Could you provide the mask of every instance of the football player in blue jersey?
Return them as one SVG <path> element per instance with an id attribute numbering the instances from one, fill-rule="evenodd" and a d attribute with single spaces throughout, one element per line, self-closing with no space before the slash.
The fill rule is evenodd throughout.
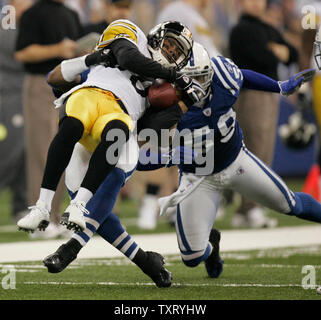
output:
<path id="1" fill-rule="evenodd" d="M 296 91 L 302 83 L 311 80 L 316 72 L 312 69 L 303 71 L 293 76 L 287 81 L 279 82 L 250 70 L 241 70 L 230 60 L 220 56 L 210 59 L 206 51 L 200 44 L 194 43 L 192 59 L 182 71 L 202 83 L 203 89 L 207 94 L 202 103 L 190 108 L 179 123 L 177 133 L 179 137 L 187 135 L 192 131 L 192 139 L 188 138 L 184 145 L 190 147 L 200 156 L 205 151 L 207 157 L 196 158 L 189 164 L 179 164 L 180 176 L 180 184 L 178 190 L 170 196 L 159 199 L 162 214 L 169 207 L 178 205 L 176 227 L 178 242 L 183 262 L 188 266 L 193 267 L 204 261 L 209 276 L 216 278 L 222 271 L 223 263 L 218 253 L 218 248 L 214 246 L 220 239 L 220 233 L 212 229 L 219 204 L 221 189 L 228 189 L 233 190 L 262 205 L 276 211 L 310 221 L 321 222 L 321 204 L 305 193 L 292 192 L 281 178 L 246 148 L 243 142 L 242 131 L 237 121 L 233 105 L 237 98 L 242 87 L 250 89 L 269 91 L 289 95 Z"/>
<path id="2" fill-rule="evenodd" d="M 321 206 L 307 195 L 291 192 L 280 178 L 262 163 L 246 149 L 242 142 L 242 133 L 235 118 L 235 113 L 232 106 L 236 100 L 241 87 L 276 92 L 286 95 L 293 93 L 302 83 L 312 77 L 314 71 L 310 70 L 296 75 L 287 81 L 279 83 L 263 75 L 247 70 L 240 70 L 229 60 L 221 57 L 211 60 L 206 51 L 201 45 L 195 44 L 193 50 L 193 56 L 184 72 L 190 75 L 201 83 L 206 94 L 201 104 L 190 108 L 178 125 L 178 132 L 186 132 L 190 131 L 194 134 L 193 141 L 198 141 L 199 145 L 192 145 L 196 154 L 202 155 L 205 147 L 206 153 L 211 155 L 209 165 L 199 162 L 197 158 L 179 165 L 181 174 L 179 191 L 171 196 L 161 200 L 162 211 L 171 206 L 178 204 L 178 210 L 176 228 L 178 236 L 178 242 L 183 261 L 188 266 L 196 266 L 204 260 L 209 277 L 218 277 L 222 271 L 223 263 L 219 254 L 220 233 L 216 230 L 212 229 L 219 201 L 220 194 L 219 190 L 225 188 L 233 189 L 271 208 L 284 213 L 315 221 L 321 221 Z M 100 204 L 90 211 L 89 218 L 99 222 L 94 226 L 89 224 L 84 232 L 76 234 L 64 247 L 60 247 L 55 253 L 44 260 L 45 265 L 49 268 L 59 266 L 56 272 L 63 270 L 76 256 L 83 245 L 88 242 L 95 230 L 108 241 L 114 244 L 113 224 L 107 225 L 110 219 L 115 221 L 115 217 L 111 213 L 111 204 L 113 197 L 104 195 L 125 181 L 126 176 L 119 171 L 115 170 L 115 181 L 110 181 L 109 187 L 94 197 L 92 203 Z M 149 170 L 160 168 L 161 164 L 151 165 L 138 164 L 137 170 Z M 78 246 L 71 246 L 74 241 L 78 241 Z M 207 143 L 206 139 L 209 135 L 212 140 Z"/>

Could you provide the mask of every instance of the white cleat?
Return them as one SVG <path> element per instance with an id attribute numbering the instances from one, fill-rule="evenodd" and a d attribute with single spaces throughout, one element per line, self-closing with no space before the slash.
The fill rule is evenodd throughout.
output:
<path id="1" fill-rule="evenodd" d="M 44 202 L 40 200 L 38 200 L 35 206 L 32 206 L 27 209 L 31 209 L 31 211 L 24 217 L 17 222 L 17 227 L 18 225 L 20 231 L 21 230 L 28 232 L 33 232 L 38 229 L 41 231 L 45 230 L 49 224 L 50 220 L 50 215 L 48 210 Z"/>
<path id="2" fill-rule="evenodd" d="M 77 232 L 83 231 L 86 227 L 86 223 L 84 214 L 89 214 L 89 212 L 86 208 L 86 203 L 83 201 L 79 201 L 71 203 L 70 204 L 62 215 L 60 223 L 66 226 L 68 230 L 73 230 Z"/>

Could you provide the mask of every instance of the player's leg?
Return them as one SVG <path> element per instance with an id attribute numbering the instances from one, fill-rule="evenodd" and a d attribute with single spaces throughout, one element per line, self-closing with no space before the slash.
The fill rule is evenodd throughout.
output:
<path id="1" fill-rule="evenodd" d="M 228 187 L 232 188 L 248 198 L 264 206 L 279 212 L 310 221 L 321 222 L 321 204 L 315 200 L 309 195 L 304 193 L 294 192 L 290 190 L 282 179 L 259 159 L 244 147 L 243 147 L 238 157 L 232 165 L 227 169 L 231 174 L 230 182 L 228 183 Z"/>
<path id="2" fill-rule="evenodd" d="M 99 109 L 102 114 L 95 122 L 91 129 L 90 134 L 94 140 L 99 142 L 90 159 L 88 168 L 79 190 L 75 198 L 62 215 L 62 223 L 67 225 L 67 227 L 77 231 L 85 229 L 85 222 L 83 214 L 86 212 L 85 207 L 88 202 L 98 189 L 101 184 L 115 167 L 118 161 L 122 149 L 130 137 L 130 133 L 134 128 L 133 122 L 129 115 L 124 112 L 121 108 L 115 97 L 111 97 L 107 96 L 101 92 L 101 96 L 98 102 Z"/>
<path id="3" fill-rule="evenodd" d="M 49 223 L 49 215 L 51 208 L 51 204 L 58 184 L 61 177 L 69 162 L 75 145 L 82 137 L 88 133 L 93 124 L 93 121 L 97 115 L 96 105 L 95 101 L 96 97 L 87 90 L 83 89 L 75 92 L 69 97 L 65 107 L 65 111 L 60 120 L 58 132 L 51 143 L 48 151 L 46 164 L 41 187 L 39 199 L 29 214 L 18 222 L 18 226 L 24 230 L 45 229 Z"/>
<path id="4" fill-rule="evenodd" d="M 211 184 L 205 179 L 195 191 L 178 205 L 176 223 L 176 230 L 179 248 L 181 253 L 182 260 L 187 267 L 194 267 L 205 261 L 206 268 L 209 276 L 217 278 L 223 270 L 223 262 L 219 255 L 219 250 L 220 234 L 216 229 L 212 229 L 219 204 L 220 196 L 220 192 L 211 186 Z"/>
<path id="5" fill-rule="evenodd" d="M 72 261 L 76 259 L 78 253 L 88 242 L 96 232 L 131 260 L 160 287 L 167 287 L 171 285 L 171 273 L 164 268 L 164 260 L 162 256 L 154 252 L 144 252 L 124 229 L 119 220 L 111 211 L 115 203 L 118 194 L 125 181 L 132 173 L 125 174 L 123 170 L 116 168 L 112 172 L 100 187 L 93 197 L 89 202 L 87 206 L 90 212 L 86 219 L 86 228 L 83 232 L 75 233 L 71 240 L 59 247 L 57 251 L 44 259 L 44 263 L 47 267 L 49 272 L 57 273 L 65 269 Z"/>

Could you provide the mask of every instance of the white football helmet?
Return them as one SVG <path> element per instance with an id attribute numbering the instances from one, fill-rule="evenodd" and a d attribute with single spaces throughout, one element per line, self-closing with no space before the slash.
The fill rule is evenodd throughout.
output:
<path id="1" fill-rule="evenodd" d="M 206 94 L 207 95 L 203 98 L 207 98 L 210 92 L 212 80 L 214 74 L 214 70 L 212 66 L 212 62 L 209 55 L 207 51 L 200 43 L 194 42 L 193 47 L 191 58 L 188 63 L 181 71 L 181 72 L 198 81 Z"/>
<path id="2" fill-rule="evenodd" d="M 173 67 L 177 70 L 179 70 L 185 66 L 190 59 L 193 45 L 192 34 L 190 30 L 185 26 L 179 22 L 175 21 L 171 21 L 162 23 L 154 27 L 149 33 L 147 37 L 148 43 L 148 48 L 152 56 L 153 60 L 158 62 L 166 67 Z M 166 39 L 174 41 L 177 47 L 179 56 L 175 59 L 165 54 L 163 46 Z"/>

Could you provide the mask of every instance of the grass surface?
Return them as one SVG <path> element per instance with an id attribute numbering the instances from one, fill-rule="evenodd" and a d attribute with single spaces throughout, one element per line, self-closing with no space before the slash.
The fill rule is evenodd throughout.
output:
<path id="1" fill-rule="evenodd" d="M 119 203 L 118 209 L 120 220 L 130 234 L 137 234 L 160 233 L 175 232 L 174 228 L 169 225 L 165 217 L 160 217 L 156 230 L 148 231 L 139 229 L 136 225 L 136 220 L 137 218 L 139 205 L 137 201 L 131 200 L 126 200 Z M 30 239 L 29 235 L 23 232 L 18 232 L 15 227 L 15 223 L 11 216 L 10 202 L 11 196 L 10 191 L 6 190 L 0 194 L 0 243 L 20 241 L 29 241 Z M 268 209 L 268 215 L 278 220 L 278 227 L 304 225 L 312 225 L 313 223 L 302 220 L 278 213 Z M 221 230 L 232 229 L 231 224 L 231 220 L 238 207 L 237 203 L 226 206 L 226 213 L 223 219 L 215 221 L 215 227 Z M 293 191 L 302 191 L 303 179 L 295 179 L 287 179 L 286 182 Z M 68 206 L 68 196 L 65 195 L 64 203 L 61 205 L 62 210 Z M 1 226 L 8 226 L 12 226 L 9 228 L 1 229 Z"/>
<path id="2" fill-rule="evenodd" d="M 25 299 L 73 300 L 77 299 L 96 300 L 102 299 L 109 300 L 250 300 L 321 300 L 321 295 L 317 294 L 315 289 L 303 289 L 301 285 L 303 276 L 302 268 L 305 264 L 315 266 L 315 273 L 316 285 L 321 283 L 321 273 L 319 265 L 320 246 L 301 248 L 287 248 L 283 249 L 225 253 L 221 256 L 225 261 L 224 270 L 219 279 L 211 279 L 207 275 L 203 264 L 195 268 L 189 268 L 183 265 L 178 256 L 167 256 L 167 267 L 173 274 L 174 280 L 171 288 L 158 289 L 149 278 L 138 269 L 135 265 L 125 258 L 103 259 L 86 259 L 73 262 L 69 268 L 58 274 L 49 274 L 40 262 L 30 262 L 14 264 L 16 271 L 16 289 L 5 290 L 0 288 L 0 300 Z"/>

